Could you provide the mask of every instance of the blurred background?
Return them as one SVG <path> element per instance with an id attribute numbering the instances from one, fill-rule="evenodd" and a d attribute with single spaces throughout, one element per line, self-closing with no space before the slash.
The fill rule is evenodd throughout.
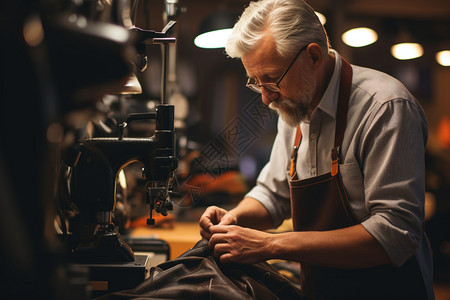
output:
<path id="1" fill-rule="evenodd" d="M 245 71 L 240 61 L 228 58 L 222 45 L 207 44 L 221 35 L 217 32 L 203 40 L 196 40 L 196 36 L 209 30 L 229 28 L 248 4 L 247 0 L 117 0 L 15 0 L 0 3 L 1 72 L 0 91 L 1 107 L 0 204 L 1 268 L 10 279 L 5 285 L 11 290 L 24 283 L 50 298 L 70 298 L 62 287 L 75 285 L 63 279 L 74 277 L 64 267 L 64 247 L 54 237 L 54 219 L 63 209 L 65 215 L 74 214 L 64 186 L 64 166 L 75 161 L 77 141 L 81 138 L 118 136 L 117 125 L 125 120 L 129 113 L 153 111 L 159 103 L 175 104 L 176 154 L 179 161 L 173 185 L 174 210 L 167 217 L 157 216 L 156 227 L 174 229 L 176 222 L 196 223 L 206 206 L 217 205 L 227 208 L 233 206 L 254 185 L 257 175 L 268 159 L 276 130 L 277 115 L 262 104 L 260 97 L 245 87 L 246 80 Z M 450 279 L 450 6 L 449 0 L 308 0 L 319 15 L 329 36 L 332 47 L 351 63 L 385 72 L 399 79 L 416 97 L 426 112 L 429 128 L 426 164 L 426 229 L 433 249 L 436 285 L 444 291 Z M 124 235 L 144 225 L 148 209 L 145 204 L 145 189 L 139 164 L 129 164 L 122 171 L 115 220 Z M 142 36 L 130 34 L 130 27 L 161 33 L 170 21 L 177 22 L 166 34 L 177 39 L 175 44 L 144 43 Z M 128 128 L 128 136 L 151 137 L 155 128 L 152 122 L 138 122 Z M 58 292 L 47 294 L 45 287 L 54 288 L 56 284 Z M 415 48 L 401 53 L 395 51 L 407 46 Z M 360 34 L 352 41 L 352 33 Z"/>

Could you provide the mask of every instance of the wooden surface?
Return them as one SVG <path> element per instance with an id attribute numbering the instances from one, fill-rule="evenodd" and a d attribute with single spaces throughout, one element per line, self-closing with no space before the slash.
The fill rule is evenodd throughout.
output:
<path id="1" fill-rule="evenodd" d="M 175 222 L 173 228 L 140 227 L 134 228 L 131 233 L 131 236 L 137 238 L 141 237 L 150 238 L 150 237 L 155 238 L 161 239 L 165 241 L 169 244 L 170 248 L 170 259 L 173 259 L 190 249 L 201 239 L 200 228 L 197 222 L 193 223 L 189 223 Z"/>

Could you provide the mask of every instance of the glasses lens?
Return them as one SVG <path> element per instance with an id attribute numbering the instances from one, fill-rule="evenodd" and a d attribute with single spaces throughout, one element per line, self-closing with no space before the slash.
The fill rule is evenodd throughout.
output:
<path id="1" fill-rule="evenodd" d="M 249 84 L 251 85 L 247 85 L 247 87 L 251 89 L 253 91 L 259 93 L 261 93 L 261 88 L 257 85 Z"/>
<path id="2" fill-rule="evenodd" d="M 276 83 L 272 83 L 260 84 L 256 83 L 256 82 L 253 78 L 249 78 L 247 82 L 246 86 L 252 90 L 258 93 L 261 93 L 263 87 L 267 90 L 271 92 L 279 92 L 280 90 L 280 89 Z"/>
<path id="3" fill-rule="evenodd" d="M 280 90 L 280 88 L 276 85 L 278 84 L 273 83 L 269 83 L 267 84 L 262 84 L 261 87 L 263 87 L 272 92 L 279 92 Z"/>
<path id="4" fill-rule="evenodd" d="M 255 79 L 251 78 L 248 78 L 248 80 L 246 86 L 247 87 L 251 89 L 253 91 L 259 93 L 261 93 L 261 90 L 257 83 Z"/>

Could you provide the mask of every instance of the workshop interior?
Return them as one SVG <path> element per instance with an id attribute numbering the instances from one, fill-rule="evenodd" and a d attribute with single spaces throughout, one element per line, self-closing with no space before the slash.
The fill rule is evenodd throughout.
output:
<path id="1" fill-rule="evenodd" d="M 1 62 L 0 96 L 1 100 L 0 192 L 0 262 L 2 294 L 8 299 L 89 299 L 111 292 L 133 288 L 145 280 L 151 267 L 175 258 L 192 247 L 200 238 L 198 220 L 206 206 L 233 207 L 254 184 L 258 173 L 267 161 L 276 131 L 277 115 L 263 104 L 257 94 L 245 88 L 246 76 L 241 63 L 226 56 L 223 46 L 224 37 L 213 43 L 231 28 L 249 1 L 245 0 L 16 0 L 0 2 Z M 309 4 L 317 10 L 330 37 L 331 45 L 351 63 L 373 68 L 395 76 L 411 90 L 425 110 L 429 124 L 426 169 L 426 229 L 433 249 L 435 283 L 444 290 L 450 290 L 450 118 L 450 6 L 447 0 L 390 1 L 310 0 Z M 419 47 L 418 54 L 396 54 L 394 44 L 410 42 Z M 359 36 L 355 44 L 348 40 L 356 27 L 370 29 L 373 36 L 368 42 Z M 278 268 L 294 280 L 297 275 L 290 265 L 277 262 Z M 214 27 L 219 30 L 208 36 L 200 36 Z M 291 230 L 287 223 L 277 230 Z"/>

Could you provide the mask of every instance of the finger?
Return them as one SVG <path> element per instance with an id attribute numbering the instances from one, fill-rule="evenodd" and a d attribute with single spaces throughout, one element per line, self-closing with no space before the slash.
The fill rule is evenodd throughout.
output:
<path id="1" fill-rule="evenodd" d="M 204 217 L 204 218 L 202 217 L 199 222 L 199 225 L 201 229 L 208 232 L 210 227 L 212 227 L 214 225 L 209 218 Z"/>
<path id="2" fill-rule="evenodd" d="M 214 225 L 212 219 L 213 218 L 211 212 L 208 210 L 203 213 L 203 214 L 200 218 L 199 223 L 200 227 L 204 228 L 208 228 L 213 225 Z"/>
<path id="3" fill-rule="evenodd" d="M 211 236 L 208 244 L 211 249 L 214 249 L 218 244 L 222 244 L 224 245 L 228 243 L 227 238 L 225 233 L 216 233 L 212 234 L 211 232 Z"/>
<path id="4" fill-rule="evenodd" d="M 200 234 L 203 238 L 208 239 L 210 238 L 211 234 L 209 230 L 209 228 L 213 225 L 212 222 L 210 222 L 208 218 L 204 217 L 202 217 L 199 222 L 200 230 Z"/>
<path id="5" fill-rule="evenodd" d="M 228 244 L 224 243 L 219 243 L 215 245 L 213 249 L 214 255 L 214 256 L 219 258 L 221 256 L 229 252 L 230 250 L 230 246 Z"/>
<path id="6" fill-rule="evenodd" d="M 202 227 L 200 230 L 200 235 L 204 238 L 208 240 L 211 238 L 211 234 L 208 230 L 204 230 Z"/>
<path id="7" fill-rule="evenodd" d="M 219 223 L 219 225 L 232 225 L 236 224 L 236 217 L 232 214 L 228 212 L 229 213 L 225 214 Z"/>
<path id="8" fill-rule="evenodd" d="M 200 218 L 199 223 L 200 227 L 206 230 L 207 230 L 210 226 L 218 224 L 221 220 L 220 210 L 218 207 L 212 206 L 207 208 Z"/>
<path id="9" fill-rule="evenodd" d="M 225 264 L 235 262 L 234 256 L 231 253 L 227 252 L 225 253 L 223 253 L 219 258 L 221 263 Z"/>
<path id="10" fill-rule="evenodd" d="M 222 233 L 227 233 L 229 231 L 229 227 L 231 226 L 218 225 L 214 225 L 209 228 L 209 232 L 213 235 L 213 234 Z"/>

